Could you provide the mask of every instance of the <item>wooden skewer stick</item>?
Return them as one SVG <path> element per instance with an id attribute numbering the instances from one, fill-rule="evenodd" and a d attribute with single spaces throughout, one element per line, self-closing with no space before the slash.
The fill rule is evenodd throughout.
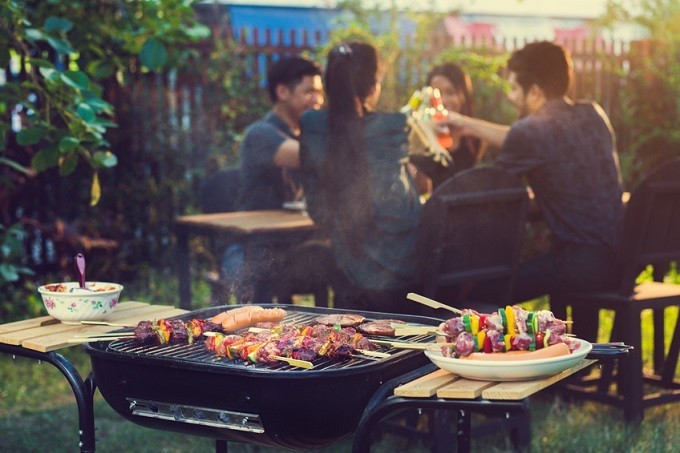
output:
<path id="1" fill-rule="evenodd" d="M 391 357 L 391 354 L 383 352 L 360 349 L 356 350 L 363 355 L 371 357 L 382 358 L 386 358 Z"/>
<path id="2" fill-rule="evenodd" d="M 422 335 L 436 335 L 443 336 L 447 335 L 444 332 L 436 330 L 436 326 L 412 326 L 397 324 L 396 323 L 391 325 L 395 330 L 395 336 Z"/>
<path id="3" fill-rule="evenodd" d="M 405 349 L 420 350 L 427 350 L 438 349 L 444 346 L 455 346 L 455 343 L 421 343 L 401 342 L 378 340 L 368 340 L 374 343 L 395 348 Z"/>
<path id="4" fill-rule="evenodd" d="M 455 308 L 434 300 L 418 294 L 414 293 L 408 293 L 407 297 L 408 299 L 422 304 L 436 309 L 442 308 L 453 312 L 457 314 L 462 314 L 462 310 Z"/>
<path id="5" fill-rule="evenodd" d="M 122 338 L 127 337 L 131 338 L 135 336 L 133 332 L 112 332 L 110 333 L 99 333 L 91 334 L 75 335 L 74 338 L 83 338 L 104 337 L 115 337 Z"/>
<path id="6" fill-rule="evenodd" d="M 100 337 L 78 338 L 74 338 L 66 340 L 67 343 L 83 343 L 101 341 L 112 341 L 122 339 L 126 339 L 133 338 L 128 336 L 129 337 Z"/>
<path id="7" fill-rule="evenodd" d="M 122 324 L 112 323 L 101 321 L 62 321 L 62 324 L 69 325 L 97 325 L 117 327 L 134 327 L 137 325 Z"/>
<path id="8" fill-rule="evenodd" d="M 306 369 L 312 369 L 314 364 L 308 361 L 307 361 L 290 358 L 278 356 L 270 356 L 271 358 L 282 361 L 286 362 L 291 365 L 294 366 Z"/>

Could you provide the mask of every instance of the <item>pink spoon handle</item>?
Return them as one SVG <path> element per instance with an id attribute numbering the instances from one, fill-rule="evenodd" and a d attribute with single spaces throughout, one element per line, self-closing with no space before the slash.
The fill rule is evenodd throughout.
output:
<path id="1" fill-rule="evenodd" d="M 75 258 L 76 268 L 80 288 L 85 288 L 85 272 L 86 268 L 85 259 L 82 253 L 78 253 Z"/>

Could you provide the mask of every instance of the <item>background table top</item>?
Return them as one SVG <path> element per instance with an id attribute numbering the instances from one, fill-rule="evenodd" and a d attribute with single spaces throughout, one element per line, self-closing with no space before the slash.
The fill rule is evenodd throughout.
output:
<path id="1" fill-rule="evenodd" d="M 189 229 L 201 228 L 249 234 L 247 233 L 312 229 L 318 228 L 309 216 L 302 212 L 289 210 L 265 210 L 261 211 L 241 211 L 225 213 L 192 215 L 188 216 L 181 216 L 176 219 L 176 225 L 182 228 Z"/>

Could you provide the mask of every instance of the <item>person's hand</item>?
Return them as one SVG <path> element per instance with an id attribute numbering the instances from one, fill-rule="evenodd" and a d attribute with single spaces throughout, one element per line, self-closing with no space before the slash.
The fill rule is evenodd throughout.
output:
<path id="1" fill-rule="evenodd" d="M 465 126 L 465 116 L 459 113 L 455 112 L 448 112 L 448 115 L 446 119 L 446 123 L 451 127 L 458 129 L 463 129 Z"/>

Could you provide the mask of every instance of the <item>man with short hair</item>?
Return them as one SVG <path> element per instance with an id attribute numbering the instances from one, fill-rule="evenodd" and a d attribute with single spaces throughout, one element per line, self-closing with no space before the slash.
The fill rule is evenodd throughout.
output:
<path id="1" fill-rule="evenodd" d="M 569 51 L 558 45 L 546 41 L 531 43 L 513 53 L 507 64 L 509 88 L 508 98 L 517 109 L 521 118 L 510 127 L 450 113 L 450 125 L 502 148 L 494 166 L 525 177 L 533 191 L 536 203 L 552 235 L 552 247 L 548 252 L 519 264 L 511 301 L 517 303 L 555 292 L 583 291 L 610 288 L 615 284 L 615 252 L 623 221 L 622 186 L 614 135 L 609 119 L 598 104 L 588 101 L 573 102 L 567 96 L 573 73 Z"/>
<path id="2" fill-rule="evenodd" d="M 246 130 L 240 149 L 240 159 L 239 192 L 236 206 L 238 210 L 246 211 L 253 210 L 282 209 L 284 203 L 301 200 L 303 193 L 299 171 L 300 164 L 299 149 L 300 120 L 303 113 L 309 109 L 320 109 L 324 101 L 322 89 L 321 69 L 315 62 L 299 57 L 282 57 L 270 66 L 267 76 L 267 86 L 269 95 L 273 103 L 272 109 L 261 119 L 251 124 Z M 270 246 L 265 247 L 249 244 L 247 265 L 245 261 L 243 243 L 229 245 L 223 256 L 222 265 L 223 275 L 229 280 L 239 303 L 271 303 L 273 294 L 269 282 L 274 276 L 275 263 L 280 261 L 279 253 Z"/>
<path id="3" fill-rule="evenodd" d="M 250 125 L 246 130 L 240 150 L 241 161 L 240 188 L 237 206 L 239 210 L 281 209 L 284 202 L 297 201 L 302 197 L 302 189 L 297 169 L 300 165 L 299 156 L 299 147 L 300 119 L 305 110 L 321 108 L 324 100 L 322 90 L 321 69 L 317 64 L 300 57 L 285 57 L 272 64 L 267 75 L 268 91 L 274 107 L 261 119 Z"/>

